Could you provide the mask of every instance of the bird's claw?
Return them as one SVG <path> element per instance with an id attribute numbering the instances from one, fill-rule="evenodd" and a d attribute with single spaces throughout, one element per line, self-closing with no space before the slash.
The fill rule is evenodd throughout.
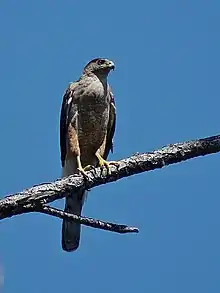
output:
<path id="1" fill-rule="evenodd" d="M 88 165 L 83 168 L 84 171 L 88 171 L 94 168 L 94 166 L 90 165 Z"/>
<path id="2" fill-rule="evenodd" d="M 83 176 L 85 180 L 88 180 L 89 178 L 90 177 L 86 174 L 85 169 L 86 168 L 77 168 L 78 172 Z"/>
<path id="3" fill-rule="evenodd" d="M 105 166 L 107 170 L 107 174 L 109 175 L 111 174 L 110 165 L 115 165 L 116 167 L 119 166 L 119 163 L 115 161 L 109 161 L 109 162 L 100 157 L 98 158 L 99 162 L 99 166 L 103 171 L 103 169 Z"/>

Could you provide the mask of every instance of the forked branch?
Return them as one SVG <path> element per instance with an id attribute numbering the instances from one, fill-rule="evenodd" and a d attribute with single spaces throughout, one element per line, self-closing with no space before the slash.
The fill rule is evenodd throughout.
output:
<path id="1" fill-rule="evenodd" d="M 82 224 L 89 226 L 121 233 L 134 232 L 138 232 L 137 228 L 130 228 L 124 225 L 119 225 L 83 217 L 79 217 L 65 213 L 56 209 L 46 206 L 46 204 L 65 197 L 69 196 L 71 192 L 75 192 L 80 189 L 91 189 L 97 186 L 118 180 L 125 177 L 144 172 L 161 168 L 165 166 L 201 156 L 215 153 L 220 151 L 220 135 L 181 143 L 171 144 L 158 150 L 152 152 L 141 154 L 136 154 L 126 159 L 118 161 L 119 165 L 117 167 L 113 165 L 111 167 L 111 173 L 109 176 L 106 171 L 98 168 L 87 172 L 88 179 L 86 180 L 82 175 L 74 175 L 61 179 L 59 179 L 54 182 L 41 184 L 12 195 L 6 197 L 0 200 L 0 219 L 2 219 L 16 215 L 29 212 L 39 212 L 48 214 L 62 218 L 68 218 L 74 221 L 78 221 Z"/>

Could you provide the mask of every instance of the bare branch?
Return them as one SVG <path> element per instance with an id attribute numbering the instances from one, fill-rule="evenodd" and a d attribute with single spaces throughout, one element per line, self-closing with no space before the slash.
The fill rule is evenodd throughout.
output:
<path id="1" fill-rule="evenodd" d="M 0 202 L 0 219 L 2 219 L 23 213 L 33 211 L 33 205 L 35 208 L 35 212 L 37 206 L 41 206 L 59 199 L 63 198 L 80 189 L 90 189 L 100 185 L 115 181 L 125 177 L 144 172 L 161 168 L 165 166 L 183 161 L 200 156 L 218 152 L 220 151 L 220 135 L 216 136 L 201 139 L 187 142 L 172 144 L 150 153 L 138 154 L 134 155 L 129 158 L 119 161 L 118 160 L 119 166 L 117 167 L 113 165 L 111 167 L 111 175 L 106 174 L 106 171 L 98 168 L 87 172 L 88 178 L 87 180 L 80 175 L 73 175 L 56 181 L 52 183 L 47 183 L 35 186 L 24 191 L 4 198 Z"/>
<path id="2" fill-rule="evenodd" d="M 134 227 L 130 227 L 126 225 L 119 224 L 108 222 L 103 221 L 87 217 L 78 216 L 73 214 L 67 213 L 63 211 L 56 208 L 45 205 L 37 204 L 37 205 L 33 203 L 34 204 L 25 205 L 20 209 L 18 213 L 15 213 L 15 215 L 23 214 L 27 213 L 36 212 L 42 213 L 53 216 L 63 219 L 68 219 L 82 224 L 90 227 L 97 228 L 103 230 L 114 232 L 122 234 L 129 233 L 137 233 L 139 232 L 138 228 Z"/>
<path id="3" fill-rule="evenodd" d="M 73 214 L 67 213 L 61 210 L 47 206 L 42 206 L 35 209 L 33 210 L 36 211 L 43 213 L 63 219 L 68 219 L 73 220 L 76 222 L 80 222 L 80 223 L 91 227 L 114 232 L 122 234 L 129 233 L 137 233 L 140 231 L 135 227 L 130 227 L 126 225 L 117 224 L 109 222 L 105 222 L 100 220 L 98 220 L 91 218 L 79 216 Z"/>

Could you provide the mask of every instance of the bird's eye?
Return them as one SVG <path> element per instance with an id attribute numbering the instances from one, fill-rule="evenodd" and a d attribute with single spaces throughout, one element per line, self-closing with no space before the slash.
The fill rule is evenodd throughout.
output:
<path id="1" fill-rule="evenodd" d="M 98 65 L 101 65 L 105 63 L 105 60 L 101 59 L 100 58 L 97 62 Z"/>

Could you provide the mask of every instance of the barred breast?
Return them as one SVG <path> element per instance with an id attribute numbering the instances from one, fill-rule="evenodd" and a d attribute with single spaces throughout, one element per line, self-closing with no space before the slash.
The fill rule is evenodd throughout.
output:
<path id="1" fill-rule="evenodd" d="M 108 91 L 108 87 L 107 83 L 102 83 L 98 78 L 94 78 L 96 79 L 91 80 L 89 84 L 85 87 L 83 92 L 81 92 L 78 102 L 78 111 L 77 124 L 79 145 L 82 159 L 88 162 L 87 158 L 93 156 L 103 143 L 105 139 L 107 132 L 107 128 L 109 117 L 109 107 L 110 107 Z"/>

